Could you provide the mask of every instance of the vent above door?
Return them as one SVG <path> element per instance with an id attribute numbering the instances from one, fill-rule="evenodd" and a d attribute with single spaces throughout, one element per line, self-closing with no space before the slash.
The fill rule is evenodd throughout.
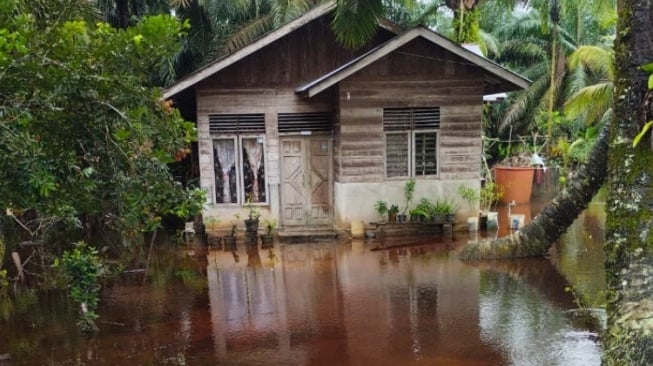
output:
<path id="1" fill-rule="evenodd" d="M 311 113 L 278 113 L 278 132 L 283 133 L 288 133 L 305 131 L 318 132 L 327 132 L 332 130 L 332 117 L 330 112 L 313 112 Z"/>

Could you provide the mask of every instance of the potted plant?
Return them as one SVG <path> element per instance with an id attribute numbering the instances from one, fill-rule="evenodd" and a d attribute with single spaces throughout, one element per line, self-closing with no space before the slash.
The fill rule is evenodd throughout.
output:
<path id="1" fill-rule="evenodd" d="M 394 205 L 391 205 L 387 212 L 388 214 L 388 221 L 391 223 L 396 223 L 397 219 L 397 215 L 399 210 L 398 206 L 396 204 L 392 204 Z"/>
<path id="2" fill-rule="evenodd" d="M 273 244 L 273 232 L 276 226 L 276 219 L 272 218 L 267 218 L 269 219 L 264 219 L 263 222 L 265 229 L 265 233 L 260 236 L 261 237 L 262 247 L 263 248 L 271 247 Z"/>
<path id="3" fill-rule="evenodd" d="M 415 222 L 420 222 L 422 223 L 429 222 L 432 218 L 434 211 L 433 203 L 426 198 L 422 198 L 411 213 L 411 218 L 415 215 Z"/>
<path id="4" fill-rule="evenodd" d="M 412 201 L 414 196 L 415 184 L 415 180 L 411 178 L 410 180 L 405 183 L 403 191 L 405 202 L 405 206 L 401 214 L 398 214 L 397 218 L 399 222 L 407 222 L 407 213 L 410 208 L 410 205 Z"/>
<path id="5" fill-rule="evenodd" d="M 493 167 L 494 173 L 494 182 L 504 193 L 500 199 L 504 203 L 516 202 L 517 204 L 522 203 L 528 203 L 530 199 L 535 171 L 540 166 L 544 164 L 538 153 L 539 148 L 535 142 L 531 153 L 524 142 L 524 146 L 518 154 L 510 154 L 510 145 L 508 148 L 509 152 L 509 156 Z M 533 141 L 537 141 L 537 136 L 533 136 Z"/>
<path id="6" fill-rule="evenodd" d="M 478 215 L 473 215 L 473 210 L 475 205 L 480 199 L 480 193 L 475 189 L 464 185 L 458 186 L 458 191 L 462 198 L 468 202 L 469 208 L 469 215 L 467 220 L 469 231 L 476 231 L 478 227 Z"/>
<path id="7" fill-rule="evenodd" d="M 248 196 L 247 201 L 245 206 L 248 211 L 248 218 L 244 220 L 245 224 L 246 232 L 258 232 L 259 219 L 261 215 L 257 207 L 252 203 L 251 196 Z"/>
<path id="8" fill-rule="evenodd" d="M 437 223 L 444 222 L 445 220 L 445 213 L 447 209 L 443 201 L 439 199 L 438 199 L 433 203 L 432 214 L 432 221 Z"/>
<path id="9" fill-rule="evenodd" d="M 374 208 L 376 212 L 381 218 L 381 222 L 383 222 L 388 211 L 388 207 L 386 202 L 381 200 L 377 200 L 374 205 Z"/>
<path id="10" fill-rule="evenodd" d="M 480 206 L 479 222 L 482 229 L 496 229 L 498 225 L 496 212 L 491 211 L 492 205 L 499 201 L 503 195 L 503 191 L 501 187 L 496 184 L 491 180 L 488 180 L 482 185 L 479 198 Z M 489 222 L 489 217 L 493 218 L 493 222 Z"/>
<path id="11" fill-rule="evenodd" d="M 455 216 L 456 212 L 458 209 L 457 205 L 451 200 L 449 199 L 445 199 L 440 202 L 442 213 L 443 211 L 445 223 L 446 222 L 450 222 L 451 223 L 455 221 Z"/>

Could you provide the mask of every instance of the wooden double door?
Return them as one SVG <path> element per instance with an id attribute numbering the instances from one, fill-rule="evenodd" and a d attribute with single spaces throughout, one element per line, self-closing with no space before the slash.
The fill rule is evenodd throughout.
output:
<path id="1" fill-rule="evenodd" d="M 285 137 L 280 140 L 281 148 L 281 207 L 282 225 L 287 226 L 316 226 L 331 225 L 333 216 L 332 200 L 333 190 L 332 165 L 333 156 L 331 138 L 327 136 L 300 136 L 296 137 Z"/>

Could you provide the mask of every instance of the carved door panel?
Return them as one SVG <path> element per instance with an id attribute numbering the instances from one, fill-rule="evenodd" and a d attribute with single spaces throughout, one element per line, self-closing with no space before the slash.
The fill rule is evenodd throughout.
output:
<path id="1" fill-rule="evenodd" d="M 309 144 L 309 163 L 310 181 L 309 192 L 310 198 L 308 204 L 309 210 L 308 225 L 326 225 L 331 224 L 331 171 L 330 167 L 331 155 L 331 146 L 329 138 L 311 138 Z"/>
<path id="2" fill-rule="evenodd" d="M 332 221 L 332 185 L 331 172 L 332 150 L 330 138 L 314 137 L 304 137 L 288 138 L 281 140 L 281 152 L 282 156 L 281 167 L 281 198 L 282 224 L 288 226 L 330 225 Z"/>

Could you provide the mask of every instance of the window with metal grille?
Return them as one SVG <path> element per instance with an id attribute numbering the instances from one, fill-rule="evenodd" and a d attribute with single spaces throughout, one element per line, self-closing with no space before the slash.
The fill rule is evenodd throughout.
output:
<path id="1" fill-rule="evenodd" d="M 249 202 L 256 204 L 267 202 L 268 193 L 265 164 L 265 148 L 263 136 L 227 136 L 213 139 L 213 158 L 215 178 L 215 203 L 222 204 L 233 204 Z"/>
<path id="2" fill-rule="evenodd" d="M 438 131 L 440 124 L 440 111 L 438 106 L 433 108 L 385 108 L 383 112 L 383 123 L 385 134 L 386 156 L 386 176 L 390 178 L 425 176 L 438 176 Z"/>
<path id="3" fill-rule="evenodd" d="M 209 114 L 209 129 L 211 134 L 231 134 L 254 133 L 258 133 L 265 132 L 265 119 L 264 114 L 260 113 L 254 114 Z"/>
<path id="4" fill-rule="evenodd" d="M 332 130 L 332 117 L 330 112 L 314 112 L 310 113 L 278 113 L 278 132 L 283 133 L 289 133 L 305 131 L 319 132 L 323 131 L 327 132 Z"/>

